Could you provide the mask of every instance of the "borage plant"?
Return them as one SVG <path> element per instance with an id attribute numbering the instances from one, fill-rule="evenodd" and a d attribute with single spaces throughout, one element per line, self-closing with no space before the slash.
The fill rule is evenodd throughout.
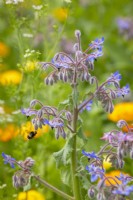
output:
<path id="1" fill-rule="evenodd" d="M 114 110 L 113 100 L 119 97 L 123 97 L 130 92 L 129 85 L 127 85 L 121 88 L 120 85 L 121 76 L 118 71 L 112 74 L 106 79 L 104 83 L 100 84 L 99 83 L 96 77 L 91 75 L 91 71 L 94 70 L 94 63 L 96 59 L 103 55 L 102 48 L 104 38 L 97 39 L 91 42 L 91 43 L 85 51 L 82 51 L 80 38 L 81 34 L 79 30 L 75 30 L 75 34 L 77 42 L 74 46 L 75 54 L 73 57 L 63 52 L 60 52 L 55 55 L 51 62 L 41 62 L 41 66 L 45 70 L 50 67 L 52 71 L 45 79 L 45 83 L 48 85 L 52 85 L 60 81 L 70 83 L 72 90 L 67 106 L 62 111 L 54 107 L 46 105 L 35 99 L 30 102 L 29 108 L 22 109 L 22 114 L 32 117 L 32 123 L 34 126 L 34 130 L 29 137 L 32 138 L 37 132 L 38 128 L 42 128 L 43 126 L 48 125 L 52 128 L 55 134 L 55 138 L 63 137 L 66 141 L 65 146 L 59 152 L 55 152 L 54 156 L 56 159 L 58 167 L 64 164 L 64 169 L 67 165 L 68 174 L 70 177 L 70 195 L 63 192 L 48 183 L 32 172 L 32 167 L 34 164 L 34 160 L 28 157 L 23 161 L 17 161 L 9 155 L 2 153 L 5 163 L 9 163 L 11 167 L 17 165 L 21 168 L 13 175 L 13 186 L 17 188 L 24 187 L 28 184 L 30 177 L 34 178 L 48 188 L 59 195 L 64 199 L 78 200 L 91 198 L 99 200 L 110 199 L 124 200 L 133 190 L 133 185 L 131 185 L 132 177 L 122 173 L 114 178 L 106 176 L 103 164 L 104 155 L 106 154 L 106 159 L 110 159 L 112 166 L 122 169 L 124 162 L 123 158 L 129 155 L 133 159 L 133 138 L 132 131 L 124 120 L 120 120 L 117 125 L 120 130 L 114 130 L 105 134 L 101 139 L 107 141 L 107 144 L 100 148 L 100 152 L 87 152 L 84 150 L 79 151 L 79 145 L 77 149 L 77 139 L 81 134 L 80 113 L 84 111 L 85 109 L 90 110 L 94 99 L 101 103 L 101 105 L 105 111 L 110 113 Z M 95 91 L 88 94 L 86 99 L 81 102 L 81 93 L 79 93 L 79 85 L 81 81 L 86 81 L 90 86 L 95 83 Z M 82 162 L 83 157 L 87 157 L 88 165 L 85 167 Z M 123 126 L 127 126 L 128 133 L 123 133 L 121 129 Z M 86 188 L 87 198 L 84 194 L 84 190 L 81 188 Z M 88 179 L 88 175 L 90 175 L 90 181 L 84 181 Z"/>

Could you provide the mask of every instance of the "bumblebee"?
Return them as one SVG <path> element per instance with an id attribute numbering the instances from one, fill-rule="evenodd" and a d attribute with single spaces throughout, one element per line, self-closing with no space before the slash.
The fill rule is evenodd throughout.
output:
<path id="1" fill-rule="evenodd" d="M 34 138 L 37 133 L 37 131 L 32 131 L 28 134 L 27 138 L 30 139 Z"/>

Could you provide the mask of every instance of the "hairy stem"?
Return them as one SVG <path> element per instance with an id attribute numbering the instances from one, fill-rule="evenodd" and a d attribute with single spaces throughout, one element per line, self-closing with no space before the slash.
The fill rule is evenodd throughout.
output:
<path id="1" fill-rule="evenodd" d="M 72 87 L 73 89 L 73 118 L 72 123 L 74 134 L 72 140 L 73 138 L 73 145 L 72 147 L 73 149 L 71 157 L 71 162 L 72 176 L 73 190 L 74 196 L 76 200 L 81 200 L 81 198 L 79 183 L 79 179 L 77 175 L 77 128 L 78 112 L 78 105 L 77 107 L 78 101 L 78 95 L 77 84 L 77 80 L 76 65 L 75 68 L 74 74 Z"/>
<path id="2" fill-rule="evenodd" d="M 77 150 L 76 145 L 77 147 L 76 143 L 77 139 L 77 135 L 78 134 L 74 134 L 73 139 L 73 148 L 71 160 L 72 170 L 72 176 L 73 188 L 74 196 L 76 200 L 80 200 L 81 199 L 80 196 L 79 182 L 79 178 L 76 176 L 77 170 L 76 171 L 77 167 Z M 77 122 L 78 112 L 77 108 L 74 108 L 73 123 L 73 129 L 75 133 L 76 133 L 76 128 Z"/>
<path id="3" fill-rule="evenodd" d="M 65 199 L 72 200 L 78 200 L 74 198 L 75 197 L 70 196 L 67 194 L 58 189 L 47 182 L 39 177 L 40 176 L 34 175 L 33 176 L 35 179 L 46 187 L 54 192 Z"/>

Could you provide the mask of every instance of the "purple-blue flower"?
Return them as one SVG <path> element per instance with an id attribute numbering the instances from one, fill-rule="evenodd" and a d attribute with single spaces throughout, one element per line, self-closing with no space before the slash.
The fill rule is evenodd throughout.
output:
<path id="1" fill-rule="evenodd" d="M 101 47 L 101 43 L 102 45 L 104 41 L 104 37 L 100 38 L 98 38 L 93 41 L 88 45 L 91 47 L 92 47 L 92 49 L 100 48 Z"/>
<path id="2" fill-rule="evenodd" d="M 81 109 L 80 112 L 81 112 L 86 109 L 88 111 L 90 111 L 91 110 L 93 101 L 91 99 L 86 105 L 86 106 Z M 84 104 L 86 100 L 82 103 L 83 104 Z"/>
<path id="3" fill-rule="evenodd" d="M 11 156 L 6 154 L 3 152 L 2 151 L 2 156 L 4 159 L 4 164 L 5 164 L 9 163 L 12 168 L 16 167 L 14 166 L 15 160 L 15 159 L 11 157 Z"/>
<path id="4" fill-rule="evenodd" d="M 36 115 L 37 113 L 37 111 L 33 109 L 29 108 L 22 108 L 21 111 L 21 113 L 27 116 Z"/>
<path id="5" fill-rule="evenodd" d="M 82 154 L 88 157 L 89 158 L 99 159 L 97 160 L 101 159 L 94 153 L 96 152 L 86 152 L 83 150 L 82 149 Z"/>
<path id="6" fill-rule="evenodd" d="M 125 18 L 126 19 L 122 18 L 118 18 L 117 20 L 117 24 L 120 30 L 128 30 L 130 27 L 130 20 Z"/>
<path id="7" fill-rule="evenodd" d="M 87 59 L 85 60 L 91 62 L 93 63 L 95 59 L 96 60 L 99 56 L 100 57 L 103 55 L 102 48 L 101 48 L 96 51 L 88 55 Z"/>
<path id="8" fill-rule="evenodd" d="M 114 194 L 123 195 L 127 196 L 130 195 L 131 192 L 133 192 L 133 185 L 129 186 L 121 185 L 120 184 L 118 188 L 113 190 L 112 193 Z"/>
<path id="9" fill-rule="evenodd" d="M 58 69 L 63 68 L 69 68 L 71 66 L 72 62 L 69 57 L 62 55 L 56 54 L 54 58 L 52 59 L 51 63 L 55 65 Z"/>
<path id="10" fill-rule="evenodd" d="M 90 111 L 91 110 L 93 101 L 91 99 L 86 106 L 86 110 Z"/>
<path id="11" fill-rule="evenodd" d="M 128 176 L 121 173 L 119 177 L 117 175 L 116 178 L 121 181 L 123 185 L 125 185 L 131 181 L 132 179 L 132 178 Z"/>
<path id="12" fill-rule="evenodd" d="M 128 83 L 127 85 L 122 88 L 118 89 L 116 92 L 118 97 L 123 96 L 124 98 L 124 96 L 129 94 L 130 92 L 130 88 Z"/>
<path id="13" fill-rule="evenodd" d="M 114 82 L 118 82 L 119 84 L 119 80 L 120 81 L 122 77 L 120 73 L 117 71 L 112 74 L 111 75 L 107 80 L 109 81 L 109 83 L 113 81 Z"/>
<path id="14" fill-rule="evenodd" d="M 99 177 L 102 179 L 104 174 L 104 169 L 102 169 L 99 167 L 92 164 L 88 166 L 86 166 L 86 170 L 88 171 L 91 176 L 91 182 L 95 182 Z"/>

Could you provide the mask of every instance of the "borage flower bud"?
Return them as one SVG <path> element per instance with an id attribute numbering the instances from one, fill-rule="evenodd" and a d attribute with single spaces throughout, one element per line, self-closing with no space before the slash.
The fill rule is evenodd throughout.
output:
<path id="1" fill-rule="evenodd" d="M 72 114 L 70 112 L 66 112 L 65 114 L 68 121 L 71 121 L 72 119 Z"/>
<path id="2" fill-rule="evenodd" d="M 97 188 L 99 189 L 97 190 L 101 190 L 104 186 L 105 179 L 101 179 L 98 183 Z"/>
<path id="3" fill-rule="evenodd" d="M 97 196 L 97 200 L 103 200 L 103 197 L 102 193 L 98 193 Z"/>
<path id="4" fill-rule="evenodd" d="M 47 76 L 45 79 L 45 84 L 48 85 L 49 85 L 49 78 Z"/>
<path id="5" fill-rule="evenodd" d="M 117 123 L 117 127 L 120 128 L 121 128 L 127 125 L 126 121 L 124 120 L 119 120 Z"/>
<path id="6" fill-rule="evenodd" d="M 42 109 L 41 109 L 39 110 L 38 110 L 37 114 L 38 118 L 41 118 L 43 114 Z"/>
<path id="7" fill-rule="evenodd" d="M 75 30 L 75 35 L 76 37 L 80 37 L 81 35 L 81 34 L 80 30 Z"/>
<path id="8" fill-rule="evenodd" d="M 58 76 L 59 74 L 59 79 L 63 81 L 63 72 L 59 72 L 59 73 Z"/>
<path id="9" fill-rule="evenodd" d="M 122 169 L 124 166 L 124 161 L 120 159 L 118 159 L 118 164 L 120 169 Z"/>
<path id="10" fill-rule="evenodd" d="M 37 100 L 35 99 L 30 102 L 30 107 L 33 107 L 37 102 Z"/>
<path id="11" fill-rule="evenodd" d="M 95 82 L 95 77 L 90 77 L 89 82 L 90 80 L 90 84 L 94 84 Z"/>
<path id="12" fill-rule="evenodd" d="M 16 188 L 18 188 L 26 186 L 28 184 L 30 175 L 21 170 L 17 171 L 14 175 L 12 181 L 13 179 L 13 186 Z"/>
<path id="13" fill-rule="evenodd" d="M 79 47 L 79 44 L 77 43 L 75 43 L 73 47 L 73 48 L 75 52 L 78 51 Z"/>
<path id="14" fill-rule="evenodd" d="M 87 68 L 93 71 L 94 69 L 94 62 L 92 61 L 93 62 L 89 61 L 85 61 L 87 62 L 85 64 L 89 67 Z"/>
<path id="15" fill-rule="evenodd" d="M 109 99 L 110 100 L 104 101 L 102 103 L 103 107 L 106 112 L 111 113 L 113 112 L 114 108 L 114 106 L 111 100 Z"/>
<path id="16" fill-rule="evenodd" d="M 76 50 L 76 57 L 79 62 L 82 57 L 83 53 L 82 52 L 78 50 L 77 52 Z"/>
<path id="17" fill-rule="evenodd" d="M 115 91 L 111 90 L 110 92 L 110 96 L 112 99 L 116 99 L 117 97 L 117 93 Z"/>
<path id="18" fill-rule="evenodd" d="M 63 75 L 63 81 L 66 82 L 68 81 L 68 78 L 67 73 L 66 71 Z"/>
<path id="19" fill-rule="evenodd" d="M 89 80 L 91 76 L 88 72 L 84 72 L 84 80 L 89 81 Z"/>
<path id="20" fill-rule="evenodd" d="M 123 149 L 119 147 L 118 146 L 117 152 L 119 159 L 123 159 L 124 153 L 124 149 Z"/>
<path id="21" fill-rule="evenodd" d="M 95 190 L 91 187 L 88 191 L 88 195 L 90 198 L 94 198 L 95 194 Z"/>

